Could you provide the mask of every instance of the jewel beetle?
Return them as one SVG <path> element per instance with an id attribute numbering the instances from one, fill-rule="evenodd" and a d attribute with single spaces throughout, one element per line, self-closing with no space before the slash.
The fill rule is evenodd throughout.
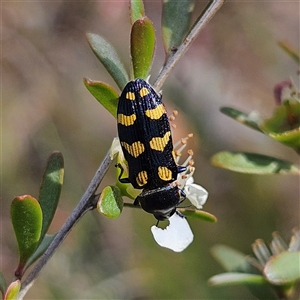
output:
<path id="1" fill-rule="evenodd" d="M 131 183 L 135 189 L 142 189 L 141 194 L 134 200 L 134 205 L 140 205 L 145 211 L 154 215 L 157 220 L 164 220 L 170 218 L 175 212 L 177 207 L 185 198 L 185 194 L 176 184 L 177 175 L 187 169 L 183 166 L 179 166 L 176 164 L 169 121 L 165 108 L 161 100 L 161 95 L 157 93 L 151 85 L 142 79 L 136 79 L 127 83 L 120 96 L 117 111 L 117 121 L 118 133 L 123 153 L 128 165 L 128 178 L 122 178 L 123 170 L 120 164 L 121 172 L 119 178 L 120 182 L 125 183 Z"/>

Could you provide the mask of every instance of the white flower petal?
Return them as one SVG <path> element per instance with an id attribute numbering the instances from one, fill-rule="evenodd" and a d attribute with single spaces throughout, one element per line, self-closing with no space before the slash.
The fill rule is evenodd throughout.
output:
<path id="1" fill-rule="evenodd" d="M 188 246 L 193 240 L 193 234 L 187 221 L 185 218 L 175 213 L 169 220 L 170 224 L 164 229 L 159 228 L 156 226 L 151 226 L 151 230 L 155 240 L 160 246 L 173 250 L 175 252 L 181 252 L 188 247 Z"/>
<path id="2" fill-rule="evenodd" d="M 194 206 L 199 209 L 203 209 L 202 208 L 206 201 L 208 197 L 208 192 L 201 186 L 193 183 L 189 184 L 187 183 L 184 189 L 184 191 L 187 197 Z"/>
<path id="3" fill-rule="evenodd" d="M 116 136 L 113 140 L 110 150 L 110 156 L 111 160 L 113 160 L 115 156 L 119 154 L 121 152 L 122 154 L 122 150 L 119 138 L 117 137 Z"/>
<path id="4" fill-rule="evenodd" d="M 189 185 L 194 183 L 194 179 L 192 176 L 190 177 L 186 180 L 186 185 Z"/>

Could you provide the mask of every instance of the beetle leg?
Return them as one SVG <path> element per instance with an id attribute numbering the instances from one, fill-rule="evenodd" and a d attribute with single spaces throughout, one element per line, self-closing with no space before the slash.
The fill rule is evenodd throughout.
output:
<path id="1" fill-rule="evenodd" d="M 115 165 L 115 167 L 120 169 L 121 171 L 119 177 L 118 175 L 118 180 L 122 183 L 130 183 L 130 182 L 129 178 L 121 178 L 124 172 L 124 169 L 120 163 L 119 163 Z"/>

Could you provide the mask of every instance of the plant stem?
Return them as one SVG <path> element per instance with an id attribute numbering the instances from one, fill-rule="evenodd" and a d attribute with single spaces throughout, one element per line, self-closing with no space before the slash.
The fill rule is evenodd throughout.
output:
<path id="1" fill-rule="evenodd" d="M 78 204 L 65 223 L 55 237 L 32 271 L 29 274 L 22 284 L 21 290 L 19 294 L 18 300 L 22 299 L 30 288 L 42 269 L 69 233 L 74 226 L 86 212 L 94 208 L 94 195 L 99 185 L 103 179 L 109 167 L 111 162 L 110 153 L 108 152 L 105 157 L 95 174 L 88 187 L 86 191 Z"/>
<path id="2" fill-rule="evenodd" d="M 188 49 L 197 36 L 200 32 L 207 24 L 215 14 L 221 7 L 224 4 L 225 0 L 211 0 L 205 8 L 197 20 L 192 28 L 183 42 L 178 48 L 174 55 L 170 56 L 164 66 L 161 70 L 156 80 L 152 86 L 158 91 L 160 90 L 164 82 L 169 75 L 172 70 Z"/>

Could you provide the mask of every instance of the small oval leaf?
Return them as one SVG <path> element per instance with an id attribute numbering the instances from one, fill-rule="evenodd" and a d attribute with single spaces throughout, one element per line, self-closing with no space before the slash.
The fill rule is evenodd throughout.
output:
<path id="1" fill-rule="evenodd" d="M 100 213 L 109 218 L 117 218 L 121 214 L 123 207 L 123 202 L 120 191 L 117 187 L 113 186 L 106 186 L 102 191 L 97 204 L 97 209 Z"/>
<path id="2" fill-rule="evenodd" d="M 214 166 L 230 170 L 232 171 L 250 174 L 266 175 L 269 174 L 294 174 L 299 175 L 300 171 L 299 167 L 287 161 L 264 155 L 257 154 L 253 153 L 239 152 L 231 152 L 225 151 L 215 154 L 211 159 L 211 164 Z"/>
<path id="3" fill-rule="evenodd" d="M 123 90 L 123 89 L 129 80 L 129 77 L 127 72 L 117 53 L 111 44 L 110 44 L 102 37 L 95 34 L 89 33 L 86 35 L 90 46 L 92 50 L 103 65 L 115 81 L 120 89 Z"/>
<path id="4" fill-rule="evenodd" d="M 284 132 L 285 133 L 268 133 L 269 137 L 275 140 L 300 152 L 300 128 L 298 128 L 293 130 Z"/>
<path id="5" fill-rule="evenodd" d="M 278 106 L 274 112 L 272 117 L 264 122 L 261 126 L 262 130 L 272 138 L 281 143 L 300 151 L 300 102 L 292 98 L 285 101 L 282 105 Z"/>
<path id="6" fill-rule="evenodd" d="M 117 116 L 117 108 L 119 97 L 118 93 L 109 85 L 103 82 L 98 81 L 94 81 L 87 78 L 84 78 L 84 83 L 87 88 L 90 92 L 102 106 L 106 109 L 116 118 Z"/>
<path id="7" fill-rule="evenodd" d="M 267 284 L 267 282 L 265 278 L 261 275 L 252 274 L 238 273 L 232 272 L 230 273 L 225 273 L 219 274 L 214 276 L 209 279 L 209 284 L 213 286 L 225 286 L 244 285 L 259 285 L 259 286 Z"/>
<path id="8" fill-rule="evenodd" d="M 265 278 L 261 275 L 252 274 L 246 273 L 236 273 L 232 272 L 230 273 L 225 273 L 214 276 L 210 278 L 208 282 L 211 286 L 218 287 L 223 287 L 240 286 L 242 285 L 247 287 L 256 299 L 269 299 L 275 300 L 279 299 L 276 292 Z"/>
<path id="9" fill-rule="evenodd" d="M 155 46 L 155 31 L 152 23 L 150 19 L 146 17 L 137 20 L 133 25 L 131 32 L 131 49 L 132 65 L 134 78 L 139 78 L 146 79 L 150 71 L 154 54 Z"/>
<path id="10" fill-rule="evenodd" d="M 23 273 L 23 269 L 27 261 L 37 248 L 40 238 L 42 226 L 42 210 L 39 203 L 36 199 L 29 195 L 22 195 L 24 196 L 19 196 L 14 199 L 11 206 L 11 218 L 17 241 L 19 250 L 19 265 L 15 273 L 15 274 L 19 279 Z"/>
<path id="11" fill-rule="evenodd" d="M 241 272 L 245 273 L 250 272 L 251 268 L 250 264 L 246 257 L 246 255 L 239 251 L 225 245 L 223 245 L 219 244 L 212 247 L 211 251 L 213 256 L 222 266 L 226 271 L 231 272 Z"/>
<path id="12" fill-rule="evenodd" d="M 177 210 L 184 215 L 188 217 L 191 217 L 203 220 L 204 221 L 210 222 L 214 223 L 217 222 L 217 218 L 213 215 L 205 211 L 201 210 L 186 209 L 184 208 L 178 208 Z"/>
<path id="13" fill-rule="evenodd" d="M 182 0 L 178 1 L 170 0 L 163 0 L 162 25 L 162 33 L 165 51 L 167 56 L 170 56 L 180 45 L 186 36 L 190 26 L 191 18 L 193 10 L 194 10 L 195 2 L 194 0 Z"/>
<path id="14" fill-rule="evenodd" d="M 50 156 L 48 160 L 41 184 L 39 194 L 39 201 L 43 214 L 43 223 L 40 240 L 42 241 L 53 219 L 59 200 L 63 182 L 64 172 L 64 161 L 62 153 L 58 151 L 54 151 Z"/>
<path id="15" fill-rule="evenodd" d="M 130 17 L 131 25 L 136 21 L 139 19 L 143 18 L 145 15 L 144 5 L 142 0 L 130 0 Z"/>
<path id="16" fill-rule="evenodd" d="M 300 252 L 290 252 L 286 251 L 271 257 L 264 267 L 264 273 L 269 282 L 276 285 L 281 285 L 290 284 L 300 280 Z"/>
<path id="17" fill-rule="evenodd" d="M 261 118 L 257 112 L 255 112 L 255 111 L 249 114 L 246 114 L 236 109 L 229 107 L 221 107 L 220 110 L 222 113 L 239 122 L 251 128 L 260 132 L 262 132 L 259 125 L 262 121 Z"/>
<path id="18" fill-rule="evenodd" d="M 18 295 L 21 287 L 21 283 L 20 280 L 15 280 L 17 281 L 12 282 L 9 286 L 4 297 L 4 300 L 17 300 Z"/>

